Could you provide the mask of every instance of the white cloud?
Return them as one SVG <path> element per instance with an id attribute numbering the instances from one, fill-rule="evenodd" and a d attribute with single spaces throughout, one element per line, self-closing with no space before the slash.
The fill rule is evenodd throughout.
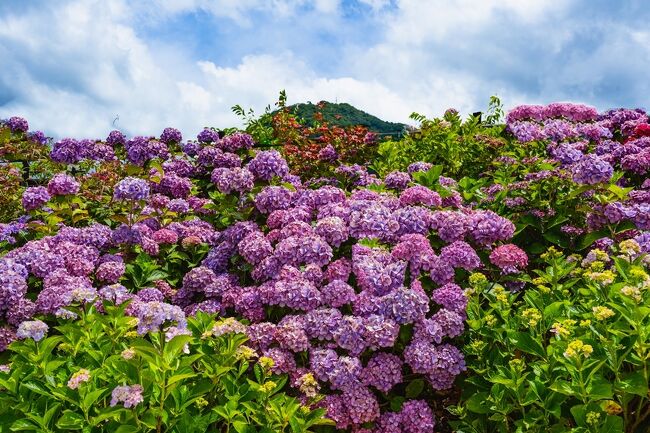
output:
<path id="1" fill-rule="evenodd" d="M 164 44 L 148 38 L 139 26 L 143 20 L 163 22 L 176 14 L 204 10 L 221 20 L 232 19 L 247 33 L 258 26 L 250 11 L 261 12 L 270 25 L 289 16 L 295 22 L 324 17 L 313 26 L 302 23 L 299 34 L 309 42 L 354 22 L 345 22 L 341 0 L 220 0 L 161 0 L 155 4 L 126 1 L 72 0 L 65 4 L 45 1 L 18 14 L 0 14 L 0 105 L 0 117 L 23 115 L 36 127 L 58 136 L 106 136 L 118 115 L 117 126 L 132 134 L 158 134 L 166 125 L 179 127 L 186 136 L 192 136 L 205 125 L 232 126 L 240 122 L 229 110 L 234 103 L 260 111 L 275 101 L 281 88 L 287 91 L 290 102 L 333 100 L 349 103 L 387 120 L 406 122 L 412 110 L 431 116 L 453 107 L 467 113 L 484 108 L 490 95 L 497 93 L 509 106 L 525 102 L 549 102 L 554 99 L 571 99 L 575 95 L 606 108 L 616 96 L 633 100 L 650 91 L 642 73 L 650 62 L 648 31 L 612 21 L 591 23 L 571 16 L 571 6 L 579 0 L 487 0 L 477 1 L 409 0 L 361 0 L 374 10 L 362 19 L 375 24 L 372 38 L 346 41 L 339 49 L 323 50 L 337 71 L 326 74 L 314 68 L 305 52 L 280 48 L 245 53 L 226 66 L 213 59 L 197 58 L 180 44 Z M 584 34 L 590 35 L 588 50 L 578 43 Z M 596 29 L 608 36 L 602 41 L 595 40 Z M 236 44 L 238 40 L 234 34 L 227 41 Z"/>

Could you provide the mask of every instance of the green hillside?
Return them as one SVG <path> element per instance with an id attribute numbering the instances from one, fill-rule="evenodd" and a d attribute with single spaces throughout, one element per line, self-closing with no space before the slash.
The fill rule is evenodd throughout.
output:
<path id="1" fill-rule="evenodd" d="M 359 125 L 367 127 L 370 131 L 384 135 L 398 135 L 402 133 L 405 127 L 405 124 L 384 121 L 374 116 L 356 108 L 348 103 L 332 103 L 324 101 L 324 105 L 321 110 L 324 120 L 333 125 L 343 126 L 341 127 Z M 311 125 L 313 121 L 314 115 L 319 109 L 318 105 L 311 103 L 298 103 L 288 107 L 299 117 L 304 120 L 307 124 Z"/>

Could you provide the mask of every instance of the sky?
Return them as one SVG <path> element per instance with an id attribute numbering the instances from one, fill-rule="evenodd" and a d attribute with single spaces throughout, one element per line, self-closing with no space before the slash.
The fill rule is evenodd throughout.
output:
<path id="1" fill-rule="evenodd" d="M 521 103 L 582 102 L 603 110 L 620 106 L 650 108 L 650 6 L 643 0 L 159 0 L 0 0 L 0 119 L 16 115 L 28 118 L 32 129 L 39 129 L 54 137 L 103 138 L 116 127 L 130 135 L 158 135 L 167 125 L 181 129 L 185 138 L 192 138 L 205 126 L 241 126 L 241 120 L 230 111 L 235 103 L 260 113 L 286 89 L 289 103 L 325 100 L 347 102 L 385 120 L 408 123 L 412 111 L 434 118 L 453 106 L 464 114 L 485 109 L 491 95 L 498 95 L 508 109 Z"/>

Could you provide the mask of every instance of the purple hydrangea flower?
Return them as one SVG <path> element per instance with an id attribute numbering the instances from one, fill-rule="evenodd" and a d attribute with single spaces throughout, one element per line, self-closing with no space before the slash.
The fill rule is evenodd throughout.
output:
<path id="1" fill-rule="evenodd" d="M 50 195 L 72 195 L 77 193 L 80 189 L 80 185 L 73 177 L 68 175 L 64 173 L 57 173 L 48 183 L 47 189 Z"/>
<path id="2" fill-rule="evenodd" d="M 39 320 L 32 321 L 26 321 L 21 323 L 18 327 L 16 334 L 17 339 L 25 339 L 30 338 L 35 341 L 39 341 L 43 339 L 49 328 L 45 323 Z"/>
<path id="3" fill-rule="evenodd" d="M 278 151 L 274 150 L 268 151 L 259 151 L 256 155 L 247 165 L 248 170 L 254 175 L 256 179 L 269 181 L 274 177 L 284 178 L 289 173 L 289 169 L 287 163 Z"/>
<path id="4" fill-rule="evenodd" d="M 607 162 L 600 157 L 594 154 L 589 154 L 584 156 L 582 160 L 572 166 L 571 171 L 573 179 L 576 183 L 590 185 L 609 181 L 613 174 L 613 167 Z"/>
<path id="5" fill-rule="evenodd" d="M 25 211 L 29 211 L 42 208 L 41 207 L 51 199 L 50 195 L 47 188 L 39 186 L 40 187 L 28 187 L 24 192 L 22 198 L 22 204 Z"/>
<path id="6" fill-rule="evenodd" d="M 150 190 L 148 182 L 143 179 L 131 177 L 126 177 L 118 182 L 115 186 L 113 195 L 115 200 L 130 200 L 134 201 L 141 200 L 146 200 L 149 196 Z"/>
<path id="7" fill-rule="evenodd" d="M 122 402 L 125 408 L 132 408 L 139 404 L 143 402 L 143 387 L 138 384 L 130 386 L 126 385 L 122 386 L 118 386 L 114 388 L 112 392 L 110 406 L 113 407 Z"/>
<path id="8" fill-rule="evenodd" d="M 13 116 L 6 121 L 6 125 L 8 126 L 12 133 L 23 133 L 27 132 L 29 128 L 28 121 L 21 117 Z"/>
<path id="9" fill-rule="evenodd" d="M 171 127 L 169 127 L 164 129 L 160 137 L 160 141 L 166 144 L 179 143 L 182 141 L 182 135 L 180 131 Z"/>

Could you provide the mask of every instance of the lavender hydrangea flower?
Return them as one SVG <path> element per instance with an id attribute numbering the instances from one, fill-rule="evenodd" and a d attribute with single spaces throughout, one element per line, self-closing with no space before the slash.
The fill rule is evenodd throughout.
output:
<path id="1" fill-rule="evenodd" d="M 107 144 L 113 147 L 117 146 L 118 145 L 124 145 L 126 142 L 126 137 L 121 131 L 117 130 L 112 130 L 109 134 L 105 140 Z"/>
<path id="2" fill-rule="evenodd" d="M 25 321 L 20 324 L 16 332 L 16 337 L 19 339 L 25 339 L 30 338 L 35 341 L 39 341 L 43 339 L 49 328 L 45 323 L 39 320 L 32 321 Z"/>
<path id="3" fill-rule="evenodd" d="M 148 182 L 143 179 L 131 177 L 126 177 L 120 181 L 115 185 L 113 198 L 116 200 L 132 200 L 130 201 L 146 200 L 149 196 L 150 190 Z"/>
<path id="4" fill-rule="evenodd" d="M 402 369 L 403 361 L 397 356 L 392 354 L 382 353 L 377 353 L 369 360 L 360 375 L 361 382 L 365 385 L 372 386 L 387 394 L 392 388 L 403 380 Z"/>
<path id="5" fill-rule="evenodd" d="M 197 140 L 201 143 L 211 143 L 215 142 L 216 143 L 219 139 L 219 133 L 213 130 L 208 128 L 204 128 L 197 136 Z"/>
<path id="6" fill-rule="evenodd" d="M 48 183 L 47 189 L 50 195 L 54 196 L 59 195 L 71 195 L 75 194 L 79 191 L 80 185 L 74 178 L 64 173 L 57 173 Z"/>
<path id="7" fill-rule="evenodd" d="M 610 180 L 613 174 L 613 167 L 607 162 L 600 157 L 594 154 L 584 155 L 582 160 L 572 166 L 571 171 L 573 179 L 576 183 L 588 185 L 592 185 Z"/>
<path id="8" fill-rule="evenodd" d="M 160 141 L 166 144 L 179 143 L 182 141 L 182 135 L 180 131 L 171 127 L 169 127 L 164 129 L 160 137 Z"/>
<path id="9" fill-rule="evenodd" d="M 113 407 L 119 403 L 123 403 L 124 408 L 132 408 L 139 404 L 143 402 L 143 387 L 138 384 L 130 386 L 126 385 L 122 386 L 118 386 L 114 388 L 112 392 L 110 406 Z"/>
<path id="10" fill-rule="evenodd" d="M 416 172 L 425 172 L 429 170 L 433 167 L 433 164 L 425 162 L 420 161 L 410 164 L 407 169 L 407 170 L 409 174 L 412 174 Z"/>
<path id="11" fill-rule="evenodd" d="M 224 137 L 221 141 L 216 144 L 225 151 L 230 152 L 235 152 L 239 150 L 244 150 L 253 148 L 254 143 L 253 139 L 249 134 L 238 132 Z"/>
<path id="12" fill-rule="evenodd" d="M 289 173 L 289 169 L 287 163 L 278 151 L 274 150 L 258 152 L 254 158 L 248 163 L 247 168 L 255 177 L 256 179 L 269 181 L 274 177 L 284 178 Z"/>
<path id="13" fill-rule="evenodd" d="M 22 198 L 22 204 L 25 211 L 29 211 L 39 209 L 46 203 L 51 199 L 50 195 L 46 187 L 28 187 L 24 192 Z"/>
<path id="14" fill-rule="evenodd" d="M 401 191 L 405 189 L 411 181 L 411 176 L 407 173 L 398 171 L 394 171 L 385 176 L 384 183 L 387 188 Z"/>
<path id="15" fill-rule="evenodd" d="M 13 116 L 7 120 L 6 125 L 8 126 L 12 133 L 24 133 L 28 131 L 29 127 L 27 120 L 21 117 Z"/>
<path id="16" fill-rule="evenodd" d="M 179 307 L 161 302 L 154 301 L 152 302 L 140 302 L 135 305 L 135 314 L 138 319 L 137 331 L 140 336 L 150 332 L 158 331 L 163 324 L 167 322 L 176 322 L 177 326 L 182 328 L 186 326 L 186 320 L 185 315 Z"/>

